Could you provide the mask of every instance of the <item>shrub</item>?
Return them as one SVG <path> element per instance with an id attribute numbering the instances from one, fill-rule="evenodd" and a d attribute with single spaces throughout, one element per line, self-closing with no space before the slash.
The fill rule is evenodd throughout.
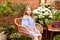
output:
<path id="1" fill-rule="evenodd" d="M 53 37 L 53 40 L 60 40 L 60 35 L 57 35 Z"/>

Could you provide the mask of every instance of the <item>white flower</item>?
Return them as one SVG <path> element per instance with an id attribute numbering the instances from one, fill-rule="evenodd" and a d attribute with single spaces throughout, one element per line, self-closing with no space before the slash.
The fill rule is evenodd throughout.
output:
<path id="1" fill-rule="evenodd" d="M 52 18 L 52 14 L 51 16 L 48 17 L 51 18 Z"/>
<path id="2" fill-rule="evenodd" d="M 37 9 L 33 10 L 33 13 L 36 14 L 37 10 L 35 10 Z"/>
<path id="3" fill-rule="evenodd" d="M 37 16 L 39 16 L 39 18 L 44 18 L 44 15 L 42 14 Z"/>
<path id="4" fill-rule="evenodd" d="M 37 16 L 34 17 L 37 18 Z"/>
<path id="5" fill-rule="evenodd" d="M 41 12 L 46 10 L 43 9 L 40 10 Z"/>
<path id="6" fill-rule="evenodd" d="M 36 8 L 39 10 L 42 8 L 40 7 Z"/>
<path id="7" fill-rule="evenodd" d="M 47 7 L 50 8 L 52 7 Z"/>
<path id="8" fill-rule="evenodd" d="M 45 12 L 44 15 L 49 15 L 49 13 L 47 12 Z"/>
<path id="9" fill-rule="evenodd" d="M 52 10 L 54 14 L 55 12 L 56 14 L 57 10 Z"/>
<path id="10" fill-rule="evenodd" d="M 41 13 L 37 11 L 40 11 L 36 9 L 34 10 L 33 11 L 34 14 L 38 14 Z"/>

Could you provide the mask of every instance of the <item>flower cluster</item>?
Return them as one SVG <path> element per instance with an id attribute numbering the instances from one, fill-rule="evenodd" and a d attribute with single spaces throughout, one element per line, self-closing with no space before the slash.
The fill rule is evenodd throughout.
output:
<path id="1" fill-rule="evenodd" d="M 39 18 L 52 18 L 52 15 L 51 10 L 50 10 L 47 8 L 42 6 L 40 7 L 36 8 L 38 9 L 33 10 L 33 12 L 36 16 L 37 14 Z"/>
<path id="2" fill-rule="evenodd" d="M 10 39 L 18 39 L 22 36 L 18 33 L 14 33 L 10 35 Z"/>
<path id="3" fill-rule="evenodd" d="M 60 10 L 52 10 L 53 16 L 53 20 L 55 20 L 60 21 Z"/>

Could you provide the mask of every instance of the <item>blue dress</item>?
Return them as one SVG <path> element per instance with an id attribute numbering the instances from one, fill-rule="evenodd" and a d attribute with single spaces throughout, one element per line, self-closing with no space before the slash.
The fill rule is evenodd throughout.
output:
<path id="1" fill-rule="evenodd" d="M 31 29 L 34 30 L 35 24 L 35 23 L 31 16 L 27 16 L 29 17 L 23 17 L 22 22 L 22 26 L 25 26 L 33 28 Z M 31 36 L 41 36 L 41 33 L 37 34 L 35 32 L 31 31 L 30 32 Z M 35 30 L 38 31 L 40 30 Z"/>

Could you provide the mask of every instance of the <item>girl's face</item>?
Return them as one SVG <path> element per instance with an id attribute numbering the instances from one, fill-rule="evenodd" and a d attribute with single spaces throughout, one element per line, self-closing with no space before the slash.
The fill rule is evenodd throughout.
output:
<path id="1" fill-rule="evenodd" d="M 32 8 L 28 7 L 26 12 L 27 12 L 28 15 L 32 14 L 31 13 L 31 9 Z"/>

